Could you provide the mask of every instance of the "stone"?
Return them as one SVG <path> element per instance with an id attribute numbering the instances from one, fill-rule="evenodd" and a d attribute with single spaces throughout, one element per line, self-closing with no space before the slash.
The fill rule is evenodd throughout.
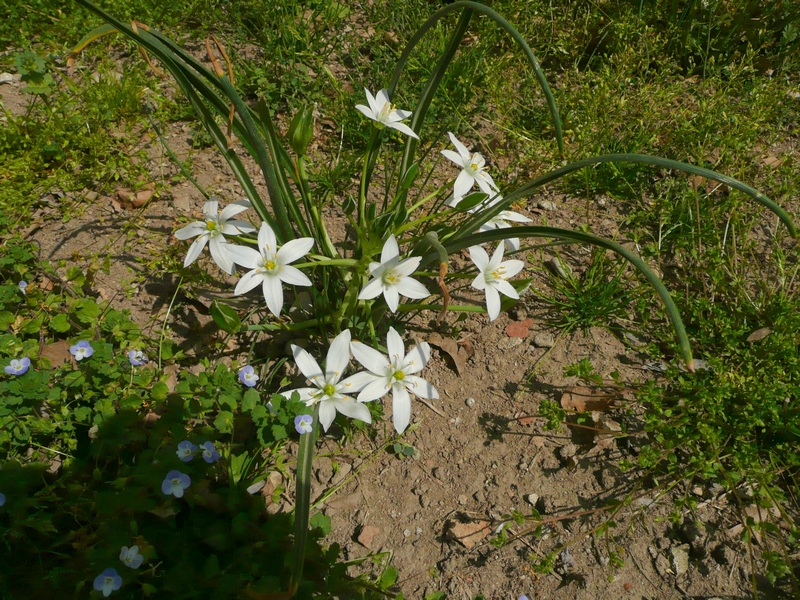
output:
<path id="1" fill-rule="evenodd" d="M 469 407 L 471 408 L 475 405 L 476 401 L 475 398 L 471 397 L 469 397 L 465 400 L 465 404 Z"/>
<path id="2" fill-rule="evenodd" d="M 689 550 L 690 548 L 688 544 L 683 544 L 679 546 L 673 546 L 670 550 L 672 567 L 676 575 L 680 577 L 688 571 L 689 565 Z"/>
<path id="3" fill-rule="evenodd" d="M 537 203 L 537 207 L 543 210 L 549 211 L 553 211 L 557 210 L 557 206 L 554 202 L 547 200 L 538 200 Z"/>
<path id="4" fill-rule="evenodd" d="M 375 538 L 380 532 L 379 528 L 369 525 L 363 525 L 357 537 L 356 541 L 367 549 L 373 549 L 373 545 Z"/>
<path id="5" fill-rule="evenodd" d="M 550 348 L 555 346 L 555 338 L 551 333 L 541 332 L 536 334 L 533 338 L 532 343 L 535 347 L 544 348 Z"/>
<path id="6" fill-rule="evenodd" d="M 468 549 L 472 548 L 491 533 L 491 529 L 489 523 L 481 520 L 476 522 L 468 523 L 456 523 L 449 531 L 450 536 Z"/>

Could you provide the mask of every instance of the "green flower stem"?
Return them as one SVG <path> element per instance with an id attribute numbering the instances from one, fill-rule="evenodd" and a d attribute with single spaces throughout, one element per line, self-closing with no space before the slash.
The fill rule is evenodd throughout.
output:
<path id="1" fill-rule="evenodd" d="M 298 268 L 321 266 L 357 267 L 359 263 L 359 261 L 355 259 L 343 258 L 329 258 L 318 255 L 309 254 L 309 256 L 315 260 L 312 261 L 299 263 L 295 263 L 294 266 Z"/>
<path id="2" fill-rule="evenodd" d="M 366 232 L 366 197 L 369 185 L 369 181 L 377 152 L 377 148 L 379 145 L 381 130 L 374 129 L 367 151 L 364 158 L 364 162 L 360 184 L 358 211 L 358 222 L 361 229 Z"/>
<path id="3" fill-rule="evenodd" d="M 294 163 L 297 180 L 297 184 L 299 188 L 308 214 L 309 214 L 316 233 L 315 238 L 323 254 L 329 258 L 333 259 L 339 256 L 332 242 L 324 225 L 320 212 L 319 207 L 313 200 L 308 183 L 308 179 L 306 170 L 304 157 L 298 156 Z"/>
<path id="4" fill-rule="evenodd" d="M 295 534 L 291 581 L 289 591 L 292 596 L 296 593 L 302 579 L 309 523 L 312 465 L 319 424 L 319 404 L 314 406 L 312 428 L 311 432 L 301 435 L 299 445 L 296 484 L 296 501 L 294 514 L 295 520 Z"/>
<path id="5" fill-rule="evenodd" d="M 411 312 L 421 310 L 429 310 L 440 311 L 445 309 L 449 312 L 480 313 L 486 313 L 486 307 L 475 305 L 453 305 L 449 304 L 445 307 L 444 305 L 436 304 L 415 303 L 413 304 L 399 304 L 397 312 Z"/>
<path id="6" fill-rule="evenodd" d="M 446 209 L 439 212 L 432 212 L 421 218 L 411 221 L 396 229 L 395 233 L 398 235 L 410 229 L 416 229 L 421 225 L 426 222 L 437 219 L 445 218 L 451 215 L 460 212 L 455 209 Z"/>

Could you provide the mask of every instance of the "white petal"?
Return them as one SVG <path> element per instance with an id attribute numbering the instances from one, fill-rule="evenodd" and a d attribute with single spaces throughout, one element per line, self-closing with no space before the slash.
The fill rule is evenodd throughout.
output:
<path id="1" fill-rule="evenodd" d="M 486 279 L 484 273 L 480 272 L 474 279 L 471 284 L 472 287 L 478 290 L 483 290 L 487 287 L 486 283 Z"/>
<path id="2" fill-rule="evenodd" d="M 354 107 L 367 117 L 372 120 L 377 120 L 375 112 L 366 106 L 362 105 L 357 105 Z"/>
<path id="3" fill-rule="evenodd" d="M 501 306 L 501 300 L 498 292 L 493 286 L 487 286 L 485 289 L 485 293 L 488 315 L 491 322 L 498 317 Z"/>
<path id="4" fill-rule="evenodd" d="M 178 230 L 174 234 L 175 237 L 180 240 L 185 240 L 203 233 L 207 231 L 205 222 L 193 222 Z"/>
<path id="5" fill-rule="evenodd" d="M 489 262 L 487 271 L 494 271 L 501 265 L 505 249 L 505 245 L 503 240 L 501 240 L 494 252 Z"/>
<path id="6" fill-rule="evenodd" d="M 336 409 L 332 400 L 330 400 L 320 402 L 319 415 L 319 421 L 322 426 L 324 431 L 328 431 L 327 430 L 335 418 L 336 414 Z"/>
<path id="7" fill-rule="evenodd" d="M 262 265 L 262 258 L 259 252 L 249 247 L 231 244 L 227 249 L 229 255 L 236 264 L 249 269 L 256 269 Z"/>
<path id="8" fill-rule="evenodd" d="M 233 274 L 235 271 L 235 265 L 231 256 L 226 249 L 228 245 L 221 236 L 214 236 L 210 238 L 209 247 L 212 257 L 216 263 L 222 270 L 228 274 Z"/>
<path id="9" fill-rule="evenodd" d="M 384 297 L 387 305 L 392 313 L 396 312 L 399 304 L 399 294 L 397 286 L 390 286 L 388 287 L 384 287 Z"/>
<path id="10" fill-rule="evenodd" d="M 361 403 L 356 401 L 348 397 L 331 401 L 335 403 L 336 410 L 348 417 L 360 420 L 367 423 L 371 423 L 371 415 L 368 407 Z"/>
<path id="11" fill-rule="evenodd" d="M 187 267 L 196 260 L 202 251 L 206 244 L 208 240 L 208 236 L 200 236 L 191 244 L 184 262 L 184 267 Z"/>
<path id="12" fill-rule="evenodd" d="M 405 388 L 401 387 L 393 387 L 393 413 L 392 418 L 395 429 L 398 433 L 402 433 L 407 427 L 410 421 L 411 413 L 411 400 L 409 395 Z"/>
<path id="13" fill-rule="evenodd" d="M 505 277 L 507 279 L 516 275 L 523 269 L 525 265 L 524 261 L 516 259 L 512 259 L 503 262 L 502 265 L 504 269 Z"/>
<path id="14" fill-rule="evenodd" d="M 282 309 L 283 301 L 283 290 L 279 279 L 274 276 L 267 276 L 263 278 L 263 292 L 267 306 L 272 313 L 278 318 Z"/>
<path id="15" fill-rule="evenodd" d="M 499 215 L 503 220 L 522 223 L 531 222 L 533 220 L 523 215 L 513 211 L 502 211 Z"/>
<path id="16" fill-rule="evenodd" d="M 253 289 L 261 283 L 263 279 L 263 275 L 257 270 L 252 270 L 242 276 L 242 277 L 237 284 L 234 291 L 234 295 L 240 295 L 248 292 Z"/>
<path id="17" fill-rule="evenodd" d="M 446 149 L 441 151 L 441 154 L 445 156 L 448 159 L 453 162 L 460 167 L 465 167 L 464 160 L 458 153 L 448 149 Z"/>
<path id="18" fill-rule="evenodd" d="M 381 279 L 376 278 L 369 281 L 364 287 L 359 294 L 358 299 L 361 300 L 371 299 L 376 297 L 380 295 L 383 289 L 383 287 Z"/>
<path id="19" fill-rule="evenodd" d="M 388 123 L 386 127 L 394 129 L 404 134 L 419 140 L 419 136 L 407 125 L 403 123 Z"/>
<path id="20" fill-rule="evenodd" d="M 375 98 L 375 106 L 380 112 L 386 104 L 391 104 L 387 89 L 381 89 L 376 93 Z"/>
<path id="21" fill-rule="evenodd" d="M 219 213 L 219 221 L 227 221 L 236 215 L 246 210 L 251 207 L 250 201 L 246 199 L 242 199 L 228 205 Z"/>
<path id="22" fill-rule="evenodd" d="M 240 220 L 231 220 L 224 222 L 221 228 L 222 233 L 226 235 L 238 235 L 242 233 L 251 233 L 257 230 L 250 223 Z"/>
<path id="23" fill-rule="evenodd" d="M 323 372 L 316 361 L 307 351 L 300 347 L 295 345 L 291 346 L 294 359 L 296 364 L 305 377 L 313 381 L 323 377 Z"/>
<path id="24" fill-rule="evenodd" d="M 400 261 L 398 265 L 394 268 L 394 272 L 401 277 L 405 277 L 411 275 L 418 267 L 421 261 L 421 257 L 416 257 L 412 256 Z"/>
<path id="25" fill-rule="evenodd" d="M 379 376 L 365 371 L 361 371 L 348 377 L 339 384 L 345 394 L 353 394 L 364 389 L 368 385 L 374 381 Z"/>
<path id="26" fill-rule="evenodd" d="M 389 391 L 391 389 L 387 378 L 375 376 L 374 380 L 365 386 L 358 396 L 358 402 L 367 402 L 376 400 L 386 395 Z"/>
<path id="27" fill-rule="evenodd" d="M 391 120 L 395 120 L 400 121 L 405 120 L 412 116 L 412 111 L 408 111 L 399 109 L 393 111 Z"/>
<path id="28" fill-rule="evenodd" d="M 397 290 L 401 295 L 414 299 L 421 299 L 429 297 L 430 293 L 425 286 L 415 279 L 406 276 L 405 278 L 401 279 L 396 286 Z"/>
<path id="29" fill-rule="evenodd" d="M 427 343 L 423 342 L 413 348 L 406 356 L 403 361 L 405 367 L 403 370 L 408 375 L 418 372 L 425 367 L 430 358 L 430 347 Z"/>
<path id="30" fill-rule="evenodd" d="M 306 255 L 310 251 L 314 244 L 314 240 L 311 238 L 299 238 L 288 242 L 281 247 L 277 254 L 279 264 L 286 265 L 293 262 Z"/>
<path id="31" fill-rule="evenodd" d="M 423 379 L 423 378 L 411 375 L 407 377 L 403 382 L 407 384 L 407 388 L 417 396 L 426 399 L 438 399 L 439 395 L 437 391 L 430 383 Z"/>
<path id="32" fill-rule="evenodd" d="M 368 103 L 370 109 L 373 114 L 373 118 L 374 120 L 379 113 L 382 107 L 383 106 L 378 104 L 378 100 L 373 96 L 369 90 L 365 88 L 365 91 Z"/>
<path id="33" fill-rule="evenodd" d="M 386 356 L 377 350 L 360 342 L 351 342 L 350 347 L 352 354 L 359 363 L 375 375 L 380 376 L 384 375 L 390 363 Z M 401 353 L 402 351 L 402 340 L 401 342 Z"/>
<path id="34" fill-rule="evenodd" d="M 277 240 L 274 232 L 268 224 L 265 221 L 260 227 L 258 234 L 258 248 L 262 255 L 266 257 L 268 255 L 271 259 L 277 251 Z M 267 249 L 267 253 L 265 255 L 265 249 Z"/>
<path id="35" fill-rule="evenodd" d="M 326 381 L 335 383 L 338 382 L 346 369 L 350 359 L 350 348 L 351 334 L 349 329 L 345 329 L 332 341 L 327 354 L 325 372 Z"/>
<path id="36" fill-rule="evenodd" d="M 448 131 L 448 134 L 452 143 L 456 148 L 459 154 L 463 160 L 468 161 L 470 157 L 470 153 L 466 146 L 457 139 L 454 134 Z"/>
<path id="37" fill-rule="evenodd" d="M 511 298 L 518 299 L 519 295 L 515 288 L 507 281 L 503 280 L 496 280 L 492 285 L 496 290 Z"/>
<path id="38" fill-rule="evenodd" d="M 282 268 L 278 275 L 280 280 L 290 285 L 301 286 L 309 286 L 313 284 L 308 277 L 300 270 L 290 265 L 287 265 Z"/>
<path id="39" fill-rule="evenodd" d="M 219 202 L 213 197 L 204 203 L 203 212 L 204 216 L 206 220 L 213 219 L 217 219 L 219 210 L 218 209 Z"/>
<path id="40" fill-rule="evenodd" d="M 393 233 L 391 234 L 384 244 L 382 249 L 381 258 L 381 264 L 385 265 L 394 259 L 399 259 L 399 249 L 397 241 Z"/>
<path id="41" fill-rule="evenodd" d="M 490 261 L 489 257 L 484 248 L 480 246 L 471 246 L 469 249 L 470 258 L 476 266 L 481 272 L 485 271 Z"/>
<path id="42" fill-rule="evenodd" d="M 520 248 L 520 239 L 518 238 L 507 238 L 506 240 L 508 244 L 509 251 L 511 252 L 515 252 L 519 250 Z"/>
<path id="43" fill-rule="evenodd" d="M 466 195 L 472 188 L 476 180 L 465 170 L 462 170 L 459 174 L 454 184 L 454 196 L 458 197 Z"/>
<path id="44" fill-rule="evenodd" d="M 402 359 L 405 353 L 404 345 L 401 335 L 392 327 L 390 327 L 387 336 L 387 348 L 390 361 Z"/>

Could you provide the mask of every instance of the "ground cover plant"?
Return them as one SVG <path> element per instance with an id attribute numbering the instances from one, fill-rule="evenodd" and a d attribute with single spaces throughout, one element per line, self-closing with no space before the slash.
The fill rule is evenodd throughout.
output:
<path id="1" fill-rule="evenodd" d="M 568 333 L 614 321 L 621 333 L 635 324 L 680 356 L 678 363 L 663 363 L 663 348 L 653 342 L 649 351 L 664 373 L 637 391 L 647 442 L 621 464 L 663 493 L 700 481 L 720 486 L 747 507 L 753 503 L 772 517 L 743 516 L 742 536 L 749 545 L 753 586 L 790 581 L 795 540 L 793 486 L 798 428 L 791 405 L 796 383 L 796 321 L 791 310 L 796 268 L 777 222 L 766 237 L 749 236 L 765 212 L 741 208 L 747 195 L 771 209 L 791 234 L 790 215 L 753 188 L 709 169 L 638 153 L 647 146 L 646 127 L 602 132 L 607 121 L 564 120 L 576 159 L 526 183 L 509 184 L 503 199 L 480 154 L 463 145 L 433 92 L 448 87 L 447 73 L 468 71 L 455 50 L 476 10 L 494 18 L 494 11 L 466 2 L 439 11 L 464 10 L 454 34 L 430 20 L 431 37 L 450 46 L 406 98 L 421 97 L 412 112 L 394 108 L 395 85 L 361 96 L 341 119 L 353 130 L 355 152 L 323 170 L 307 154 L 314 138 L 314 113 L 308 105 L 291 113 L 280 136 L 265 100 L 293 96 L 269 91 L 251 105 L 233 87 L 234 62 L 216 40 L 206 45 L 210 68 L 151 29 L 106 18 L 157 58 L 156 66 L 170 70 L 200 118 L 204 134 L 232 169 L 247 200 L 218 199 L 203 188 L 202 220 L 181 223 L 174 237 L 189 241 L 171 268 L 211 281 L 243 266 L 233 296 L 259 290 L 245 320 L 229 299 L 210 306 L 214 322 L 227 334 L 289 342 L 284 352 L 247 354 L 247 365 L 218 365 L 211 354 L 170 385 L 162 363 L 186 358 L 162 331 L 159 340 L 145 340 L 124 314 L 82 297 L 93 281 L 73 269 L 79 292 L 32 260 L 35 248 L 8 241 L 6 338 L 9 434 L 9 467 L 13 497 L 32 496 L 28 504 L 7 504 L 10 540 L 20 540 L 30 526 L 54 549 L 40 559 L 44 585 L 101 595 L 182 592 L 192 582 L 220 598 L 239 593 L 337 594 L 336 586 L 348 586 L 350 594 L 388 594 L 398 575 L 381 561 L 374 581 L 343 579 L 336 546 L 322 552 L 314 538 L 331 527 L 323 513 L 311 519 L 312 540 L 308 542 L 313 458 L 319 428 L 330 429 L 338 412 L 370 424 L 384 416 L 378 399 L 392 391 L 392 423 L 398 434 L 410 428 L 411 393 L 434 404 L 441 394 L 422 371 L 432 356 L 428 342 L 408 343 L 402 338 L 422 323 L 454 322 L 456 331 L 481 311 L 493 322 L 504 307 L 501 300 L 540 296 L 542 304 L 558 307 L 551 325 Z M 507 227 L 530 218 L 518 211 L 535 191 L 559 179 L 563 188 L 585 196 L 586 215 L 592 198 L 602 194 L 629 207 L 612 237 L 631 235 L 636 247 L 593 234 L 590 218 L 580 231 L 546 225 Z M 284 472 L 287 434 L 296 428 L 300 440 L 292 526 L 281 512 L 268 516 L 248 491 L 270 467 Z M 619 254 L 621 263 L 598 251 L 580 275 L 562 261 L 552 262 L 550 279 L 511 279 L 524 268 L 524 259 L 553 249 L 528 240 L 542 238 L 590 244 Z M 536 507 L 495 518 L 498 549 L 523 536 L 514 527 L 540 538 L 546 523 L 559 523 Z M 551 133 L 550 152 L 556 157 L 563 143 L 555 97 L 539 74 L 539 123 Z M 686 171 L 732 187 L 738 194 L 654 174 L 647 165 Z M 575 96 L 613 114 L 613 80 L 601 74 L 591 94 Z M 675 346 L 648 288 L 636 283 L 624 261 L 634 264 L 659 294 L 679 340 Z M 569 416 L 560 404 L 541 402 L 541 413 L 554 425 L 587 426 L 588 415 Z M 637 253 L 653 258 L 664 278 L 687 293 L 680 305 L 690 329 L 686 336 L 679 311 L 655 271 Z M 560 544 L 529 559 L 535 571 L 553 571 L 567 546 Z M 690 125 L 698 140 L 703 128 L 736 138 L 718 127 L 712 102 Z M 39 348 L 60 342 L 67 363 L 50 371 Z M 686 155 L 719 170 L 726 157 L 701 146 Z M 26 465 L 61 452 L 66 462 L 49 475 Z M 593 386 L 604 381 L 588 361 L 568 372 Z M 675 495 L 675 524 L 696 510 L 696 499 Z M 99 564 L 117 547 L 126 572 Z M 316 13 L 334 21 L 347 16 L 333 4 Z M 444 142 L 422 140 L 418 159 L 415 140 L 441 128 Z M 412 447 L 389 438 L 397 457 L 415 455 Z M 328 229 L 333 208 L 347 225 L 339 232 Z M 263 550 L 243 563 L 233 546 Z M 74 513 L 75 529 L 53 507 L 60 503 Z M 420 68 L 413 53 L 399 57 L 410 73 Z M 365 428 L 339 420 L 349 440 Z M 149 345 L 159 355 L 146 367 L 140 349 Z M 134 518 L 123 527 L 113 519 L 122 507 Z M 584 160 L 594 142 L 598 151 L 623 153 Z M 361 174 L 357 188 L 347 190 L 348 170 Z M 692 348 L 701 348 L 700 371 L 693 372 Z M 458 166 L 453 172 L 435 164 L 437 155 Z M 189 557 L 178 551 L 186 543 L 203 549 Z M 592 531 L 609 540 L 610 520 Z M 29 272 L 37 274 L 34 288 L 19 285 Z M 42 66 L 22 67 L 43 80 Z M 41 296 L 42 279 L 58 283 Z M 637 499 L 631 491 L 613 511 Z M 47 494 L 31 491 L 44 477 Z M 788 191 L 793 172 L 787 167 L 783 184 Z M 218 524 L 225 519 L 235 522 L 230 533 Z M 211 266 L 208 275 L 196 270 L 196 262 Z M 612 550 L 614 568 L 625 560 Z M 750 268 L 763 267 L 755 283 Z M 208 246 L 213 263 L 200 258 Z M 112 481 L 117 495 L 102 492 Z M 410 49 L 427 37 L 411 37 Z"/>

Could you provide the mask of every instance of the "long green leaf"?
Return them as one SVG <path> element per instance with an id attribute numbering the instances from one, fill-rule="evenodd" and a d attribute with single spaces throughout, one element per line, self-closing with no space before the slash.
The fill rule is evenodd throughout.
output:
<path id="1" fill-rule="evenodd" d="M 388 90 L 391 97 L 397 85 L 412 51 L 425 35 L 442 17 L 455 10 L 464 9 L 464 14 L 472 11 L 486 15 L 497 23 L 501 28 L 507 32 L 522 49 L 535 74 L 545 96 L 554 126 L 557 143 L 562 156 L 564 152 L 562 125 L 556 102 L 543 71 L 535 55 L 525 40 L 515 27 L 489 6 L 468 0 L 459 0 L 436 11 L 417 31 L 411 39 L 399 58 Z M 412 129 L 418 131 L 416 124 L 412 120 Z M 441 67 L 446 67 L 450 61 L 443 65 L 437 65 L 437 70 Z M 463 24 L 461 20 L 457 29 Z M 460 42 L 463 32 L 458 38 Z M 452 39 L 456 39 L 455 34 Z"/>
<path id="2" fill-rule="evenodd" d="M 588 244 L 610 250 L 622 256 L 644 275 L 660 297 L 676 335 L 680 350 L 688 370 L 693 371 L 693 361 L 691 347 L 679 312 L 671 296 L 661 280 L 640 257 L 623 246 L 607 239 L 587 233 L 546 226 L 521 226 L 513 228 L 513 236 L 523 238 L 542 237 L 558 239 L 576 243 Z M 509 236 L 509 230 L 501 229 L 451 239 L 442 243 L 448 254 L 451 254 L 472 246 L 504 239 Z M 437 261 L 439 253 L 431 252 L 423 258 L 421 266 Z"/>
<path id="3" fill-rule="evenodd" d="M 504 199 L 493 206 L 477 212 L 449 237 L 455 238 L 472 232 L 518 200 L 530 196 L 540 187 L 573 172 L 592 165 L 605 163 L 628 162 L 641 163 L 701 176 L 726 185 L 746 194 L 773 212 L 787 228 L 793 237 L 797 236 L 796 229 L 790 215 L 772 200 L 754 188 L 726 175 L 707 169 L 686 163 L 664 158 L 641 154 L 612 154 L 592 157 L 571 163 L 532 180 L 506 195 Z"/>

